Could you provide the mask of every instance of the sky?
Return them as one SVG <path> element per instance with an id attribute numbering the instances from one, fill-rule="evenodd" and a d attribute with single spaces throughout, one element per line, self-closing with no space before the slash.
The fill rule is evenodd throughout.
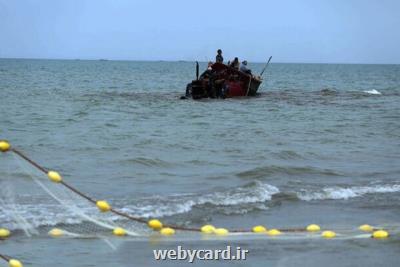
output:
<path id="1" fill-rule="evenodd" d="M 383 63 L 400 64 L 400 0 L 394 0 L 249 0 L 245 1 L 229 0 L 204 0 L 200 1 L 178 0 L 0 0 L 0 58 L 100 59 L 121 60 L 214 60 L 217 49 L 222 49 L 226 61 L 236 56 L 255 62 L 264 62 L 271 54 L 276 62 L 335 63 Z"/>

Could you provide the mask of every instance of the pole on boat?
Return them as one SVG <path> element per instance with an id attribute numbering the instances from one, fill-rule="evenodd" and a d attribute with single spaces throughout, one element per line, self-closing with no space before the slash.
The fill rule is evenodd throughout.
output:
<path id="1" fill-rule="evenodd" d="M 263 74 L 267 68 L 269 64 L 271 59 L 272 59 L 272 56 L 270 56 L 268 62 L 266 64 L 266 66 L 265 66 L 260 74 L 260 76 L 261 78 Z"/>
<path id="2" fill-rule="evenodd" d="M 199 64 L 196 60 L 196 80 L 200 79 L 199 78 Z"/>

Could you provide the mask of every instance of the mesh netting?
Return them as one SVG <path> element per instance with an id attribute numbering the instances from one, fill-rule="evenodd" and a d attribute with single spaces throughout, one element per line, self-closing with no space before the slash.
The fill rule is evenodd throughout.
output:
<path id="1" fill-rule="evenodd" d="M 69 184 L 63 180 L 54 182 L 48 175 L 48 170 L 35 162 L 16 149 L 11 149 L 11 157 L 16 164 L 6 164 L 9 169 L 5 175 L 7 179 L 1 179 L 1 190 L 0 207 L 3 212 L 2 218 L 12 228 L 20 230 L 29 235 L 46 233 L 54 227 L 61 228 L 64 234 L 73 237 L 99 237 L 103 238 L 111 235 L 116 228 L 123 228 L 124 235 L 135 236 L 148 236 L 152 231 L 146 226 L 147 220 L 126 213 L 119 208 L 109 207 L 107 212 L 100 212 L 97 201 Z M 269 235 L 278 235 L 282 232 L 289 234 L 284 237 L 291 238 L 296 236 L 309 237 L 329 237 L 330 232 L 325 236 L 318 233 L 319 229 L 311 234 L 307 228 L 272 229 L 266 232 Z M 370 233 L 362 233 L 356 228 L 340 229 L 340 234 L 333 233 L 332 237 L 351 238 L 362 238 L 371 237 Z M 251 235 L 254 229 L 226 229 L 220 228 L 219 234 L 216 228 L 211 233 L 226 235 L 228 232 L 230 237 Z M 164 225 L 164 227 L 194 233 L 204 231 L 200 228 L 195 228 L 173 225 Z M 380 230 L 376 227 L 370 227 L 369 231 Z M 23 173 L 15 172 L 15 168 L 22 169 Z M 29 187 L 29 192 L 25 189 Z"/>
<path id="2" fill-rule="evenodd" d="M 93 203 L 77 194 L 61 184 L 52 182 L 47 177 L 44 173 L 36 169 L 17 155 L 13 154 L 16 163 L 16 167 L 23 171 L 23 179 L 15 183 L 12 176 L 1 180 L 1 192 L 0 205 L 5 223 L 12 229 L 21 230 L 27 235 L 47 233 L 53 227 L 61 228 L 67 235 L 80 237 L 105 236 L 111 234 L 112 230 L 118 227 L 123 227 L 128 235 L 136 236 L 150 232 L 144 225 L 109 212 L 99 212 L 97 208 Z M 13 164 L 9 164 L 6 166 L 13 166 Z"/>

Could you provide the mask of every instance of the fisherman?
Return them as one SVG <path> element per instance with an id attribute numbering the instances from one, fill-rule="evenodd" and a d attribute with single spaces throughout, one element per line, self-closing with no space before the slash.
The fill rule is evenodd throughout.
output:
<path id="1" fill-rule="evenodd" d="M 215 81 L 215 72 L 212 67 L 213 63 L 212 61 L 208 62 L 207 70 L 204 71 L 200 76 L 200 80 L 204 81 L 203 82 L 203 86 L 205 86 L 205 93 L 206 93 L 208 97 L 215 98 L 216 94 Z"/>
<path id="2" fill-rule="evenodd" d="M 213 64 L 210 60 L 208 63 L 207 70 L 203 72 L 200 76 L 200 79 L 210 78 L 213 74 L 214 73 L 212 67 Z"/>
<path id="3" fill-rule="evenodd" d="M 231 62 L 229 66 L 234 68 L 238 70 L 239 70 L 240 63 L 239 62 L 238 57 L 235 57 L 233 62 Z"/>
<path id="4" fill-rule="evenodd" d="M 241 71 L 247 74 L 252 75 L 251 70 L 251 69 L 247 67 L 247 62 L 248 61 L 244 60 L 241 65 L 240 67 L 240 71 Z"/>
<path id="5" fill-rule="evenodd" d="M 220 49 L 217 50 L 216 63 L 223 63 L 223 61 L 222 50 Z"/>

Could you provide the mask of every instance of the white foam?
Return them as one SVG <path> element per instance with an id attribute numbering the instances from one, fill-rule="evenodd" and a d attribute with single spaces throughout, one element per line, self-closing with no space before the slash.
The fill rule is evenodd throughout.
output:
<path id="1" fill-rule="evenodd" d="M 364 91 L 362 92 L 375 95 L 381 95 L 381 92 L 378 91 L 374 89 L 370 90 Z"/>
<path id="2" fill-rule="evenodd" d="M 190 212 L 195 206 L 209 204 L 217 206 L 231 206 L 255 203 L 262 203 L 271 199 L 274 194 L 279 193 L 279 189 L 271 185 L 258 182 L 253 184 L 224 191 L 202 194 L 181 194 L 165 196 L 153 196 L 135 200 L 135 204 L 128 204 L 123 201 L 117 201 L 116 208 L 121 207 L 120 210 L 133 215 L 141 217 L 155 217 L 157 218 Z M 15 204 L 21 215 L 32 224 L 33 227 L 37 228 L 41 226 L 53 226 L 60 223 L 71 224 L 79 224 L 85 221 L 90 221 L 97 220 L 98 212 L 96 207 L 83 205 L 71 211 L 56 203 L 36 203 L 39 201 L 31 198 L 31 203 L 21 203 Z M 20 227 L 4 214 L 0 214 L 0 220 L 4 223 L 11 229 L 19 229 Z M 108 224 L 123 219 L 119 216 L 110 214 Z M 4 209 L 10 209 L 6 205 Z M 111 198 L 110 202 L 115 202 Z M 107 228 L 111 227 L 106 224 Z M 71 207 L 75 205 L 67 205 Z"/>
<path id="3" fill-rule="evenodd" d="M 298 197 L 303 200 L 309 201 L 314 200 L 322 200 L 329 199 L 333 200 L 338 199 L 347 199 L 362 196 L 366 194 L 379 193 L 391 193 L 400 191 L 400 184 L 396 184 L 394 185 L 385 185 L 363 186 L 357 186 L 344 188 L 340 187 L 326 187 L 319 191 L 309 191 L 305 190 L 301 192 L 297 193 Z"/>
<path id="4" fill-rule="evenodd" d="M 230 206 L 255 203 L 261 203 L 270 200 L 273 195 L 280 192 L 278 188 L 268 184 L 264 184 L 260 182 L 256 182 L 254 186 L 241 187 L 226 191 L 199 195 L 178 195 L 155 199 L 150 200 L 153 203 L 145 204 L 140 200 L 140 205 L 131 206 L 131 205 L 126 206 L 123 210 L 128 213 L 135 214 L 142 217 L 158 217 L 169 216 L 189 212 L 194 206 L 209 204 L 219 206 Z"/>

